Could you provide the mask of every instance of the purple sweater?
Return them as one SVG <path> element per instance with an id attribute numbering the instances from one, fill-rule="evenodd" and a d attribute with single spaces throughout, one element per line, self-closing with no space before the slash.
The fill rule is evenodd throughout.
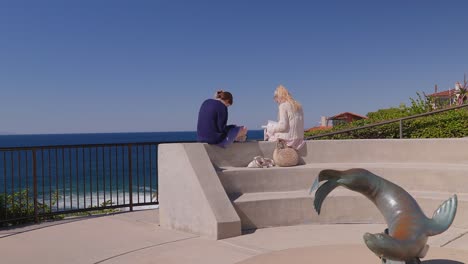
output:
<path id="1" fill-rule="evenodd" d="M 202 104 L 199 111 L 198 121 L 197 128 L 197 140 L 200 142 L 205 142 L 211 144 L 216 144 L 220 142 L 225 138 L 230 127 L 226 125 L 228 118 L 228 112 L 227 108 L 221 101 L 213 99 L 206 99 Z"/>

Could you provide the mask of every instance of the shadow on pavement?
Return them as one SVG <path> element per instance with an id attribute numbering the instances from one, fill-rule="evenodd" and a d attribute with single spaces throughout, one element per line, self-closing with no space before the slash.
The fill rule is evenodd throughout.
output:
<path id="1" fill-rule="evenodd" d="M 451 260 L 441 259 L 436 259 L 432 260 L 428 260 L 420 262 L 423 264 L 466 264 L 463 262 L 455 261 Z"/>

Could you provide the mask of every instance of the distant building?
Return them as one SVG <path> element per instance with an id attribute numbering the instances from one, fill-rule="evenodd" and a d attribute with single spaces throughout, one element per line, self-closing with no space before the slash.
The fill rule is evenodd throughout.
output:
<path id="1" fill-rule="evenodd" d="M 466 74 L 462 85 L 459 81 L 455 83 L 455 87 L 451 89 L 439 92 L 438 91 L 438 87 L 436 84 L 434 88 L 434 93 L 427 96 L 432 99 L 434 109 L 441 108 L 448 106 L 455 105 L 460 105 L 465 104 L 468 99 L 468 95 L 467 91 L 468 87 L 468 83 L 466 79 Z"/>
<path id="2" fill-rule="evenodd" d="M 433 99 L 434 107 L 434 108 L 452 105 L 454 103 L 454 99 L 456 96 L 456 89 L 454 88 L 455 89 L 451 89 L 439 92 L 438 93 L 436 89 L 436 92 L 432 94 L 427 95 L 431 98 Z"/>
<path id="3" fill-rule="evenodd" d="M 349 112 L 344 112 L 328 118 L 327 119 L 332 121 L 332 126 L 341 125 L 339 124 L 351 123 L 351 122 L 363 119 L 368 119 L 366 118 L 368 117 Z"/>
<path id="4" fill-rule="evenodd" d="M 327 118 L 322 116 L 321 119 L 321 124 L 320 126 L 316 126 L 308 129 L 306 132 L 310 132 L 320 130 L 326 130 L 330 129 L 334 126 L 345 123 L 349 123 L 354 121 L 364 119 L 368 119 L 366 118 L 368 117 L 357 114 L 350 112 L 344 112 Z M 329 121 L 332 121 L 331 125 L 329 125 Z"/>

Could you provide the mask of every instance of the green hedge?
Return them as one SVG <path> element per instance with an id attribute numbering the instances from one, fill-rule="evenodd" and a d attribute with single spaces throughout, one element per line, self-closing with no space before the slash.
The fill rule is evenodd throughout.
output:
<path id="1" fill-rule="evenodd" d="M 464 137 L 468 136 L 468 112 L 467 108 L 462 108 L 441 113 L 404 121 L 403 122 L 403 138 L 449 138 Z M 329 130 L 314 131 L 305 133 L 306 137 L 353 128 L 360 127 L 366 125 L 400 118 L 427 112 L 432 110 L 431 101 L 419 95 L 417 100 L 411 99 L 413 104 L 409 107 L 402 105 L 398 108 L 381 109 L 375 112 L 368 113 L 368 119 L 359 120 L 348 124 L 335 127 Z M 318 139 L 354 139 L 399 138 L 399 122 L 354 131 L 320 138 Z"/>
<path id="2" fill-rule="evenodd" d="M 462 109 L 454 110 L 413 120 L 404 126 L 404 130 L 408 131 L 406 137 L 411 138 L 451 138 L 464 137 L 468 136 L 468 110 L 465 108 Z"/>

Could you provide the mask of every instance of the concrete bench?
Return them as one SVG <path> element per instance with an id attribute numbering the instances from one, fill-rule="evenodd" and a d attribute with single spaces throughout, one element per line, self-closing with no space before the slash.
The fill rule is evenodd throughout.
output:
<path id="1" fill-rule="evenodd" d="M 322 214 L 318 216 L 313 209 L 313 196 L 307 192 L 313 181 L 322 169 L 335 169 L 364 168 L 401 186 L 407 190 L 414 196 L 428 216 L 446 199 L 456 192 L 459 197 L 459 208 L 454 226 L 468 227 L 468 139 L 406 139 L 404 140 L 354 140 L 308 141 L 306 145 L 300 152 L 301 164 L 294 167 L 254 168 L 246 168 L 247 164 L 256 156 L 272 157 L 275 144 L 271 142 L 252 142 L 238 143 L 225 149 L 210 145 L 197 143 L 185 144 L 168 144 L 160 145 L 159 156 L 159 184 L 161 224 L 168 227 L 196 233 L 217 239 L 241 234 L 241 230 L 266 227 L 315 223 L 383 223 L 383 218 L 373 204 L 360 194 L 341 188 L 332 192 L 323 204 Z M 200 189 L 198 195 L 190 198 L 181 190 Z M 202 220 L 207 216 L 201 216 L 208 204 L 211 221 Z M 178 170 L 168 167 L 169 159 L 176 160 Z M 168 206 L 184 208 L 185 215 Z M 179 149 L 179 155 L 167 155 L 171 152 L 175 154 L 174 149 Z M 189 221 L 182 219 L 190 213 Z M 205 225 L 213 227 L 208 233 Z M 184 201 L 176 202 L 181 196 Z M 191 180 L 193 185 L 186 186 Z"/>

